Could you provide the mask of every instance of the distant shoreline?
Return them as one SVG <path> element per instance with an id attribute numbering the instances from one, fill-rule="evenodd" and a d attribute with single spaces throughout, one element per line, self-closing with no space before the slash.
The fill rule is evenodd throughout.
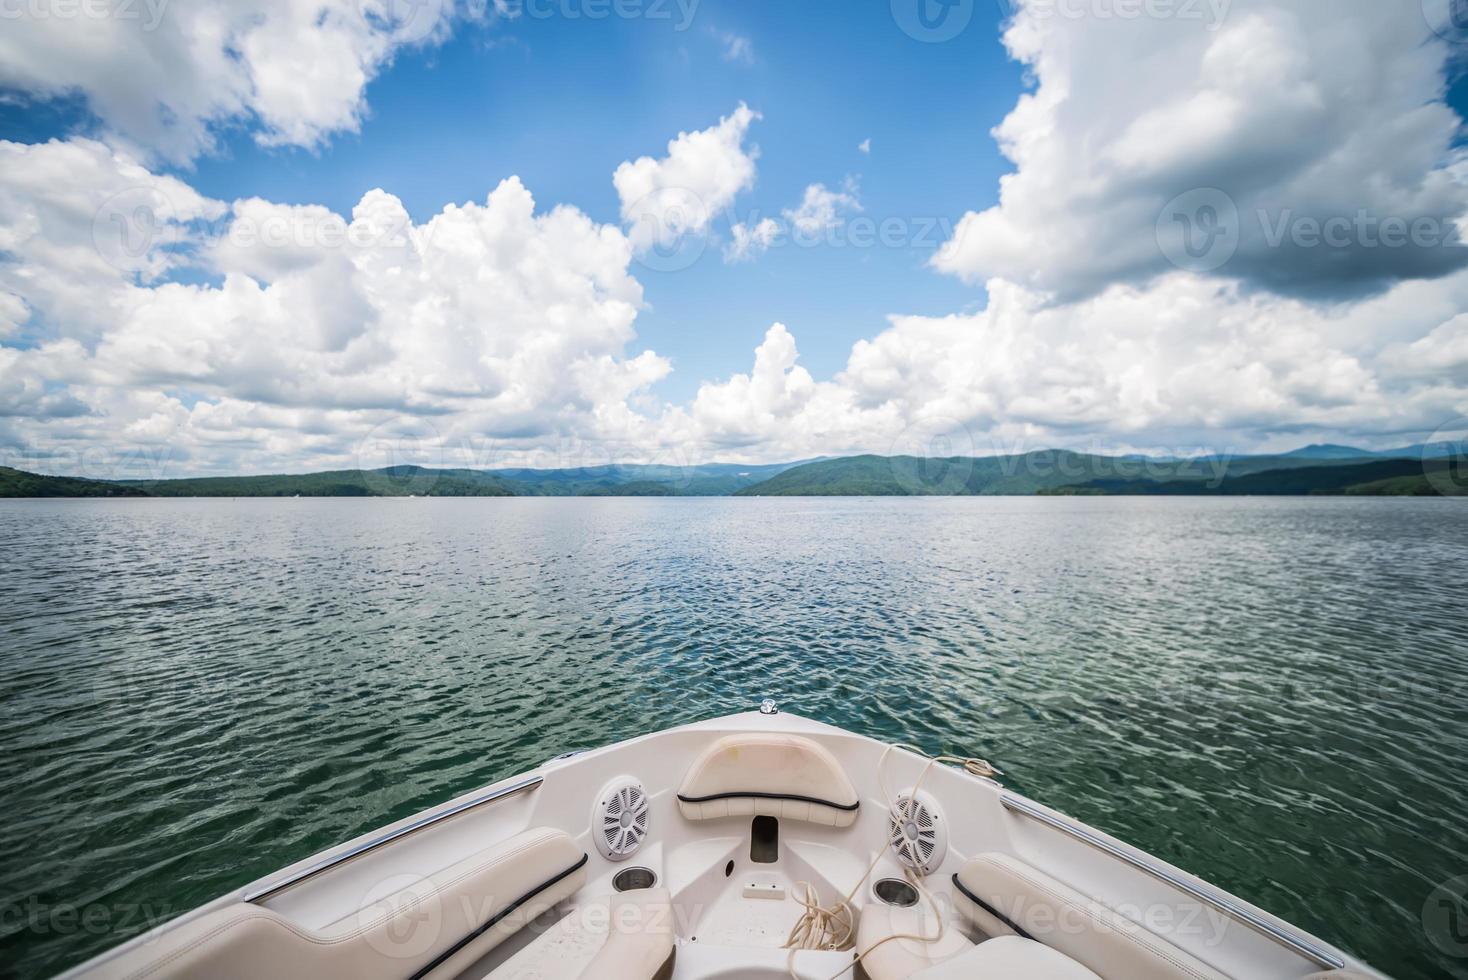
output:
<path id="1" fill-rule="evenodd" d="M 774 465 L 712 464 L 685 467 L 624 465 L 556 470 L 506 469 L 499 470 L 433 469 L 411 466 L 313 473 L 155 480 L 103 480 L 45 475 L 0 466 L 0 498 L 206 498 L 497 497 L 972 496 L 1456 496 L 1468 495 L 1468 472 L 1451 444 L 1406 449 L 1415 456 L 1366 453 L 1342 459 L 1343 447 L 1311 447 L 1287 455 L 1162 459 L 1084 454 L 1054 449 L 1008 456 L 939 458 L 855 456 Z"/>

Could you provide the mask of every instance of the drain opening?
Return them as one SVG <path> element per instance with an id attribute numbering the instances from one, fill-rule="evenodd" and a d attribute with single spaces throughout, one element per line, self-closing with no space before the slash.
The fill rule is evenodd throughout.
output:
<path id="1" fill-rule="evenodd" d="M 772 816 L 762 815 L 754 817 L 751 827 L 751 839 L 750 860 L 755 863 L 776 863 L 778 859 L 778 821 Z"/>
<path id="2" fill-rule="evenodd" d="M 614 889 L 619 892 L 648 889 L 655 885 L 657 878 L 654 872 L 649 869 L 641 867 L 634 867 L 625 869 L 616 874 L 613 879 Z"/>
<path id="3" fill-rule="evenodd" d="M 918 894 L 915 888 L 907 882 L 899 879 L 887 878 L 878 880 L 873 886 L 873 890 L 877 898 L 886 905 L 903 908 L 915 906 L 918 901 Z"/>

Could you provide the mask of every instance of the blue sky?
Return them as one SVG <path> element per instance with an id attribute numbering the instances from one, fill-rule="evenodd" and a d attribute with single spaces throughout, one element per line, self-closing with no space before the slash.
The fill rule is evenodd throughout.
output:
<path id="1" fill-rule="evenodd" d="M 926 44 L 909 30 L 923 1 L 661 4 L 665 16 L 573 18 L 601 0 L 476 3 L 460 0 L 152 0 L 156 23 L 24 15 L 0 35 L 0 450 L 29 468 L 109 474 L 85 459 L 163 452 L 178 473 L 322 467 L 356 462 L 373 439 L 434 443 L 447 461 L 482 460 L 481 441 L 505 462 L 667 458 L 766 461 L 848 451 L 1006 450 L 1059 446 L 1102 451 L 1272 451 L 1325 440 L 1388 448 L 1468 427 L 1468 257 L 1458 230 L 1468 210 L 1461 68 L 1468 44 L 1431 0 L 1407 18 L 1375 0 L 1338 0 L 1327 20 L 1311 0 L 1150 0 L 1141 16 L 1132 0 L 957 0 L 944 39 Z M 670 272 L 641 236 L 629 189 L 677 185 L 718 202 L 710 225 L 685 234 L 700 259 Z M 272 224 L 317 230 L 331 223 L 408 229 L 412 247 L 260 243 L 236 235 Z M 822 230 L 821 244 L 731 252 L 734 239 L 807 222 Z M 860 223 L 896 223 L 897 243 L 853 245 Z M 119 252 L 118 231 L 141 234 L 142 253 Z M 1423 232 L 1383 247 L 1392 223 Z M 1351 228 L 1323 245 L 1320 228 Z"/>
<path id="2" fill-rule="evenodd" d="M 743 101 L 764 115 L 750 133 L 760 150 L 758 184 L 737 202 L 735 214 L 777 216 L 814 180 L 833 185 L 857 176 L 866 215 L 933 221 L 932 233 L 913 248 L 789 248 L 782 261 L 725 265 L 712 247 L 692 269 L 674 273 L 638 269 L 651 308 L 638 319 L 638 338 L 673 361 L 677 370 L 657 391 L 679 402 L 746 359 L 773 320 L 799 326 L 802 361 L 818 377 L 839 371 L 854 341 L 882 329 L 886 312 L 941 314 L 983 302 L 983 291 L 934 273 L 925 263 L 964 212 L 993 202 L 1005 164 L 988 132 L 1013 105 L 1022 85 L 1022 68 L 1008 58 L 999 40 L 999 0 L 980 0 L 969 28 L 951 43 L 925 44 L 904 35 L 890 16 L 857 16 L 842 2 L 771 4 L 700 0 L 685 31 L 674 6 L 669 20 L 530 18 L 463 30 L 440 48 L 405 51 L 366 91 L 371 110 L 359 133 L 340 136 L 320 150 L 260 148 L 245 130 L 234 134 L 223 154 L 199 160 L 191 184 L 223 201 L 252 195 L 292 204 L 322 203 L 345 215 L 365 192 L 379 186 L 400 197 L 416 220 L 425 220 L 449 202 L 480 201 L 505 176 L 520 175 L 542 208 L 571 203 L 598 221 L 616 223 L 619 204 L 609 176 L 621 161 L 659 152 L 674 133 L 708 127 Z M 729 34 L 749 39 L 751 59 L 725 60 Z M 857 149 L 871 138 L 870 155 Z"/>

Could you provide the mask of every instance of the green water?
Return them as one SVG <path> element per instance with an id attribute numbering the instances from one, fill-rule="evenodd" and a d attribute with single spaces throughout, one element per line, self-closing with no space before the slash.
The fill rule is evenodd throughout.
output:
<path id="1" fill-rule="evenodd" d="M 160 920 L 334 843 L 569 750 L 750 707 L 768 693 L 791 710 L 866 733 L 989 758 L 1007 772 L 1006 783 L 1201 875 L 1404 977 L 1468 976 L 1468 907 L 1434 886 L 1468 873 L 1468 678 L 1468 504 L 1448 499 L 932 499 L 141 500 L 0 501 L 0 787 L 0 969 L 21 977 L 55 973 Z"/>

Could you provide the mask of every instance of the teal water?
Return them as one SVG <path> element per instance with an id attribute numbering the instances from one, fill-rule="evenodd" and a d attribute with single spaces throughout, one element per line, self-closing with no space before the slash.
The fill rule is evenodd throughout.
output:
<path id="1" fill-rule="evenodd" d="M 1468 677 L 1468 505 L 1450 499 L 961 498 L 957 499 L 585 499 L 0 501 L 0 834 L 0 971 L 38 977 L 69 966 L 146 927 L 322 848 L 572 749 L 751 707 L 769 693 L 791 710 L 877 736 L 988 758 L 1007 772 L 1007 784 L 1195 872 L 1406 978 L 1468 975 L 1468 940 L 1433 887 L 1468 873 Z"/>

